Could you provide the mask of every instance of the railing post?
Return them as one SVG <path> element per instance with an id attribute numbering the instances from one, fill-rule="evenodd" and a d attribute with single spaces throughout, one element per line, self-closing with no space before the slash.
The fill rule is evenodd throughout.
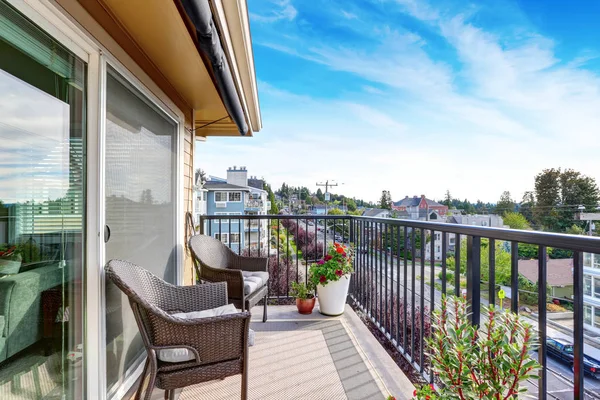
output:
<path id="1" fill-rule="evenodd" d="M 541 368 L 538 373 L 539 378 L 538 389 L 538 400 L 546 400 L 547 384 L 547 350 L 546 346 L 547 326 L 547 312 L 546 308 L 547 292 L 547 262 L 546 258 L 547 252 L 545 246 L 539 246 L 538 253 L 538 322 L 539 340 L 540 346 L 538 350 L 538 361 L 541 366 Z"/>
<path id="2" fill-rule="evenodd" d="M 519 302 L 519 292 L 518 253 L 518 242 L 512 240 L 511 245 L 511 311 L 518 314 Z"/>
<path id="3" fill-rule="evenodd" d="M 584 314 L 583 293 L 584 289 L 583 276 L 583 260 L 581 252 L 574 252 L 573 257 L 574 301 L 574 390 L 574 399 L 579 400 L 584 399 L 584 365 L 583 360 L 584 330 L 583 326 L 584 320 Z"/>
<path id="4" fill-rule="evenodd" d="M 467 300 L 470 305 L 471 310 L 470 317 L 471 323 L 477 327 L 480 323 L 480 306 L 481 298 L 480 289 L 481 267 L 481 238 L 477 236 L 467 236 L 467 261 L 466 265 L 467 285 Z"/>

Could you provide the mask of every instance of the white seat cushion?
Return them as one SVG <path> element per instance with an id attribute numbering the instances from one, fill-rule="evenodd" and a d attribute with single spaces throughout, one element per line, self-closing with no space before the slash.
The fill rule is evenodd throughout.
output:
<path id="1" fill-rule="evenodd" d="M 233 304 L 228 304 L 223 306 L 211 309 L 200 311 L 185 313 L 180 313 L 172 314 L 172 316 L 183 319 L 193 319 L 206 318 L 224 315 L 237 313 L 238 311 Z M 175 348 L 173 349 L 167 349 L 158 351 L 157 358 L 162 361 L 174 363 L 195 360 L 194 352 L 186 348 Z"/>
<path id="2" fill-rule="evenodd" d="M 259 288 L 266 284 L 269 276 L 267 272 L 259 271 L 255 272 L 249 271 L 242 271 L 244 282 L 244 294 L 247 295 L 251 294 Z"/>

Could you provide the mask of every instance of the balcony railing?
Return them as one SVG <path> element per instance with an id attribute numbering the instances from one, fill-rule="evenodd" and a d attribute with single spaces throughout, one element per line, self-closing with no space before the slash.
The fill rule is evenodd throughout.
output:
<path id="1" fill-rule="evenodd" d="M 237 247 L 236 251 L 252 256 L 270 256 L 270 298 L 289 297 L 289 286 L 292 281 L 305 281 L 310 264 L 323 256 L 327 246 L 334 241 L 352 243 L 356 250 L 355 266 L 349 299 L 425 379 L 433 383 L 435 377 L 427 359 L 424 338 L 430 334 L 430 314 L 439 306 L 442 294 L 465 295 L 471 305 L 470 321 L 479 326 L 487 317 L 481 313 L 481 305 L 497 303 L 496 269 L 508 267 L 509 283 L 505 290 L 512 294 L 507 305 L 512 312 L 519 313 L 522 304 L 537 306 L 537 319 L 534 314 L 526 315 L 537 329 L 540 343 L 538 351 L 532 354 L 542 366 L 538 380 L 528 380 L 527 390 L 540 399 L 557 398 L 549 393 L 548 385 L 567 385 L 561 392 L 572 391 L 574 399 L 599 398 L 598 386 L 584 379 L 584 343 L 586 347 L 586 357 L 598 358 L 600 343 L 584 334 L 583 253 L 600 253 L 600 238 L 549 233 L 419 221 L 346 216 L 321 216 L 247 215 L 229 219 L 228 224 L 219 224 L 219 231 L 246 234 L 250 232 L 235 232 L 243 224 L 232 221 L 267 221 L 267 232 L 258 231 L 258 248 L 252 249 Z M 550 247 L 572 251 L 573 295 L 569 298 L 552 297 L 547 290 L 547 255 Z M 572 360 L 573 375 L 554 369 L 555 360 L 547 357 L 547 338 L 557 334 L 569 336 L 574 345 Z M 524 283 L 519 274 L 519 243 L 538 246 L 537 268 L 538 282 L 534 289 Z M 557 300 L 573 310 L 573 328 L 548 320 L 547 303 Z M 442 260 L 425 260 L 426 246 L 431 246 L 429 254 L 433 254 L 441 241 Z M 448 237 L 454 237 L 454 252 L 449 252 Z M 205 221 L 225 218 L 219 216 L 202 216 Z M 269 237 L 266 247 L 260 237 L 265 234 Z M 549 373 L 560 378 L 549 381 Z"/>

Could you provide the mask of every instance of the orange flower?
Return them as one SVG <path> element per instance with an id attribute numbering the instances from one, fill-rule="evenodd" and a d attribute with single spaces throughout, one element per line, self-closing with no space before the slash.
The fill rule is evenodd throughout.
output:
<path id="1" fill-rule="evenodd" d="M 340 254 L 344 253 L 344 249 L 340 247 L 337 247 L 336 251 L 338 251 L 336 252 Z"/>

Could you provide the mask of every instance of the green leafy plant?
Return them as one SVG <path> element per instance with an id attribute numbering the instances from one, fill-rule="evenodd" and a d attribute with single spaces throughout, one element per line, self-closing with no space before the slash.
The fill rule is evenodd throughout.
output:
<path id="1" fill-rule="evenodd" d="M 291 283 L 290 294 L 293 297 L 300 299 L 310 299 L 314 298 L 314 294 L 315 288 L 314 284 L 311 280 L 307 280 L 306 284 L 302 283 L 294 282 Z"/>
<path id="2" fill-rule="evenodd" d="M 327 255 L 316 263 L 312 264 L 309 278 L 316 287 L 319 284 L 324 286 L 333 281 L 337 281 L 343 276 L 352 272 L 353 272 L 353 267 L 354 249 L 350 246 L 335 243 L 329 247 Z"/>
<path id="3" fill-rule="evenodd" d="M 521 320 L 516 314 L 498 309 L 492 306 L 485 308 L 486 321 L 480 331 L 468 322 L 467 302 L 464 298 L 455 297 L 450 300 L 443 296 L 441 309 L 434 312 L 433 335 L 426 339 L 432 368 L 440 384 L 437 390 L 429 386 L 423 386 L 415 391 L 414 396 L 418 399 L 457 399 L 461 400 L 472 399 L 507 400 L 527 389 L 519 385 L 525 379 L 538 377 L 533 375 L 540 365 L 528 355 L 535 343 L 533 328 Z"/>

